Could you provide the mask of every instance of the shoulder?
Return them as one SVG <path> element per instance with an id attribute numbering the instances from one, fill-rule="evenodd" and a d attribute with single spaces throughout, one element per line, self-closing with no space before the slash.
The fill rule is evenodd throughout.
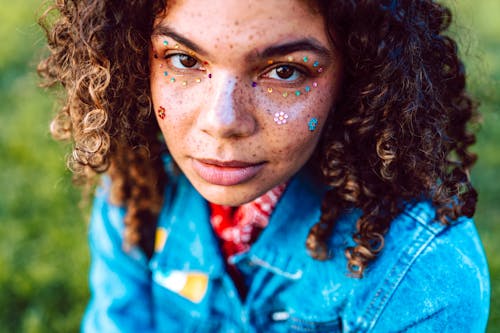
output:
<path id="1" fill-rule="evenodd" d="M 121 257 L 127 257 L 141 263 L 141 265 L 146 265 L 148 260 L 147 256 L 139 246 L 124 247 L 125 219 L 127 211 L 126 205 L 115 204 L 111 198 L 111 189 L 112 183 L 108 176 L 103 176 L 100 185 L 95 191 L 88 231 L 89 245 L 91 250 L 94 255 L 98 254 L 99 256 L 110 259 Z"/>
<path id="2" fill-rule="evenodd" d="M 394 220 L 386 237 L 384 250 L 367 272 L 367 281 L 376 281 L 374 291 L 365 307 L 363 322 L 367 327 L 376 328 L 380 331 L 389 330 L 405 330 L 420 325 L 431 330 L 452 329 L 462 331 L 473 330 L 485 327 L 489 309 L 489 279 L 485 255 L 473 221 L 467 218 L 460 218 L 449 226 L 445 226 L 435 221 L 435 210 L 429 202 L 421 202 L 410 206 Z"/>
<path id="3" fill-rule="evenodd" d="M 436 210 L 429 202 L 421 202 L 409 206 L 399 217 L 395 219 L 387 236 L 387 245 L 391 249 L 400 244 L 402 235 L 408 239 L 406 250 L 401 253 L 408 258 L 413 258 L 409 273 L 415 274 L 419 264 L 428 261 L 432 262 L 431 266 L 425 268 L 426 272 L 431 268 L 435 275 L 443 275 L 470 272 L 475 277 L 487 278 L 488 276 L 486 260 L 482 244 L 473 220 L 466 217 L 460 217 L 449 225 L 445 225 L 435 220 Z"/>
<path id="4" fill-rule="evenodd" d="M 113 203 L 111 199 L 111 194 L 112 182 L 109 176 L 105 175 L 101 179 L 101 183 L 96 190 L 93 201 L 89 232 L 91 237 L 98 238 L 104 237 L 101 242 L 111 241 L 118 242 L 123 240 L 123 234 L 125 230 L 125 218 L 127 211 L 127 206 Z M 180 178 L 169 155 L 166 155 L 161 157 L 163 158 L 165 169 L 168 175 L 168 182 L 164 191 L 162 211 L 168 209 L 175 194 Z"/>
<path id="5" fill-rule="evenodd" d="M 393 261 L 397 258 L 406 258 L 406 263 L 411 266 L 418 261 L 430 259 L 434 260 L 433 268 L 435 272 L 444 273 L 450 271 L 450 260 L 456 260 L 462 264 L 453 267 L 457 269 L 461 268 L 478 269 L 487 267 L 483 248 L 473 220 L 466 217 L 461 217 L 449 225 L 445 225 L 435 220 L 436 211 L 430 202 L 420 202 L 408 206 L 392 223 L 390 229 L 385 238 L 385 246 L 380 261 Z"/>

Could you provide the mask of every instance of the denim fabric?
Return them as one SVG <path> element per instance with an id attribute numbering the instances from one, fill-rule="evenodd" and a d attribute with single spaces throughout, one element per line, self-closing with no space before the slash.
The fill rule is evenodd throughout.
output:
<path id="1" fill-rule="evenodd" d="M 100 190 L 96 197 L 89 235 L 92 258 L 90 281 L 92 296 L 82 324 L 82 332 L 401 332 L 484 332 L 487 321 L 490 295 L 489 278 L 484 253 L 472 220 L 462 217 L 449 228 L 432 221 L 435 213 L 429 202 L 412 203 L 394 222 L 386 237 L 384 250 L 368 268 L 363 279 L 349 277 L 344 249 L 353 243 L 352 237 L 359 211 L 346 212 L 338 222 L 331 240 L 332 258 L 326 261 L 318 261 L 311 258 L 306 251 L 305 242 L 310 227 L 319 219 L 322 189 L 302 173 L 291 181 L 272 215 L 268 226 L 248 252 L 234 256 L 230 259 L 243 273 L 249 287 L 246 299 L 241 301 L 230 277 L 226 272 L 218 242 L 211 229 L 207 203 L 182 175 L 166 189 L 164 208 L 159 218 L 156 251 L 149 261 L 138 248 L 126 253 L 122 249 L 122 238 L 124 209 L 109 204 L 106 189 Z"/>

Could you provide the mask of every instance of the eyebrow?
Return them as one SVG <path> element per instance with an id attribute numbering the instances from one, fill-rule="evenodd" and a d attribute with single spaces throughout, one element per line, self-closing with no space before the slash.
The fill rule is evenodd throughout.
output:
<path id="1" fill-rule="evenodd" d="M 300 51 L 310 51 L 316 53 L 320 56 L 327 57 L 327 58 L 331 56 L 331 52 L 318 41 L 314 38 L 303 38 L 298 40 L 276 45 L 270 46 L 261 51 L 256 53 L 258 57 L 263 58 L 277 57 Z M 158 25 L 153 31 L 152 36 L 162 36 L 169 37 L 189 48 L 195 52 L 203 56 L 208 55 L 208 52 L 191 40 L 183 36 L 167 25 Z"/>
<path id="2" fill-rule="evenodd" d="M 320 42 L 313 38 L 304 38 L 299 40 L 271 46 L 263 50 L 260 54 L 261 58 L 266 58 L 283 56 L 294 52 L 303 51 L 311 51 L 321 56 L 326 57 L 330 57 L 331 53 L 328 49 L 322 46 Z"/>
<path id="3" fill-rule="evenodd" d="M 170 37 L 179 43 L 180 43 L 189 48 L 200 55 L 205 56 L 209 53 L 205 51 L 205 50 L 195 43 L 187 38 L 178 33 L 170 27 L 166 25 L 161 25 L 154 28 L 152 35 L 155 36 L 161 36 Z"/>

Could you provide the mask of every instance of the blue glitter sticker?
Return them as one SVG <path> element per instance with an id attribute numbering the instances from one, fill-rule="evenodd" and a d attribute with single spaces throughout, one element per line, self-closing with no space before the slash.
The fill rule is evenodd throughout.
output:
<path id="1" fill-rule="evenodd" d="M 308 123 L 309 131 L 311 131 L 311 132 L 315 130 L 318 124 L 318 122 L 317 118 L 311 118 Z"/>

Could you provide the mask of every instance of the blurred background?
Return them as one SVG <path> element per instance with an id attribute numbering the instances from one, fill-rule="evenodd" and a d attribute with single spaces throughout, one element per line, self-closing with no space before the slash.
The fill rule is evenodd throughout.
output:
<path id="1" fill-rule="evenodd" d="M 88 297 L 87 274 L 89 258 L 86 246 L 86 225 L 88 218 L 88 207 L 80 208 L 80 191 L 72 186 L 70 173 L 65 169 L 65 156 L 69 150 L 68 144 L 52 141 L 48 129 L 51 118 L 57 107 L 57 100 L 53 94 L 37 87 L 39 80 L 35 73 L 36 64 L 44 52 L 44 38 L 40 28 L 35 24 L 42 0 L 26 0 L 16 1 L 0 0 L 0 218 L 0 332 L 76 332 Z M 480 157 L 472 176 L 480 195 L 476 220 L 489 260 L 492 286 L 492 299 L 488 332 L 500 332 L 500 180 L 500 152 L 498 144 L 500 140 L 500 21 L 497 16 L 500 12 L 500 0 L 447 0 L 455 16 L 455 22 L 450 32 L 459 42 L 467 67 L 470 91 L 481 102 L 482 124 L 478 130 L 478 141 L 474 149 Z"/>

